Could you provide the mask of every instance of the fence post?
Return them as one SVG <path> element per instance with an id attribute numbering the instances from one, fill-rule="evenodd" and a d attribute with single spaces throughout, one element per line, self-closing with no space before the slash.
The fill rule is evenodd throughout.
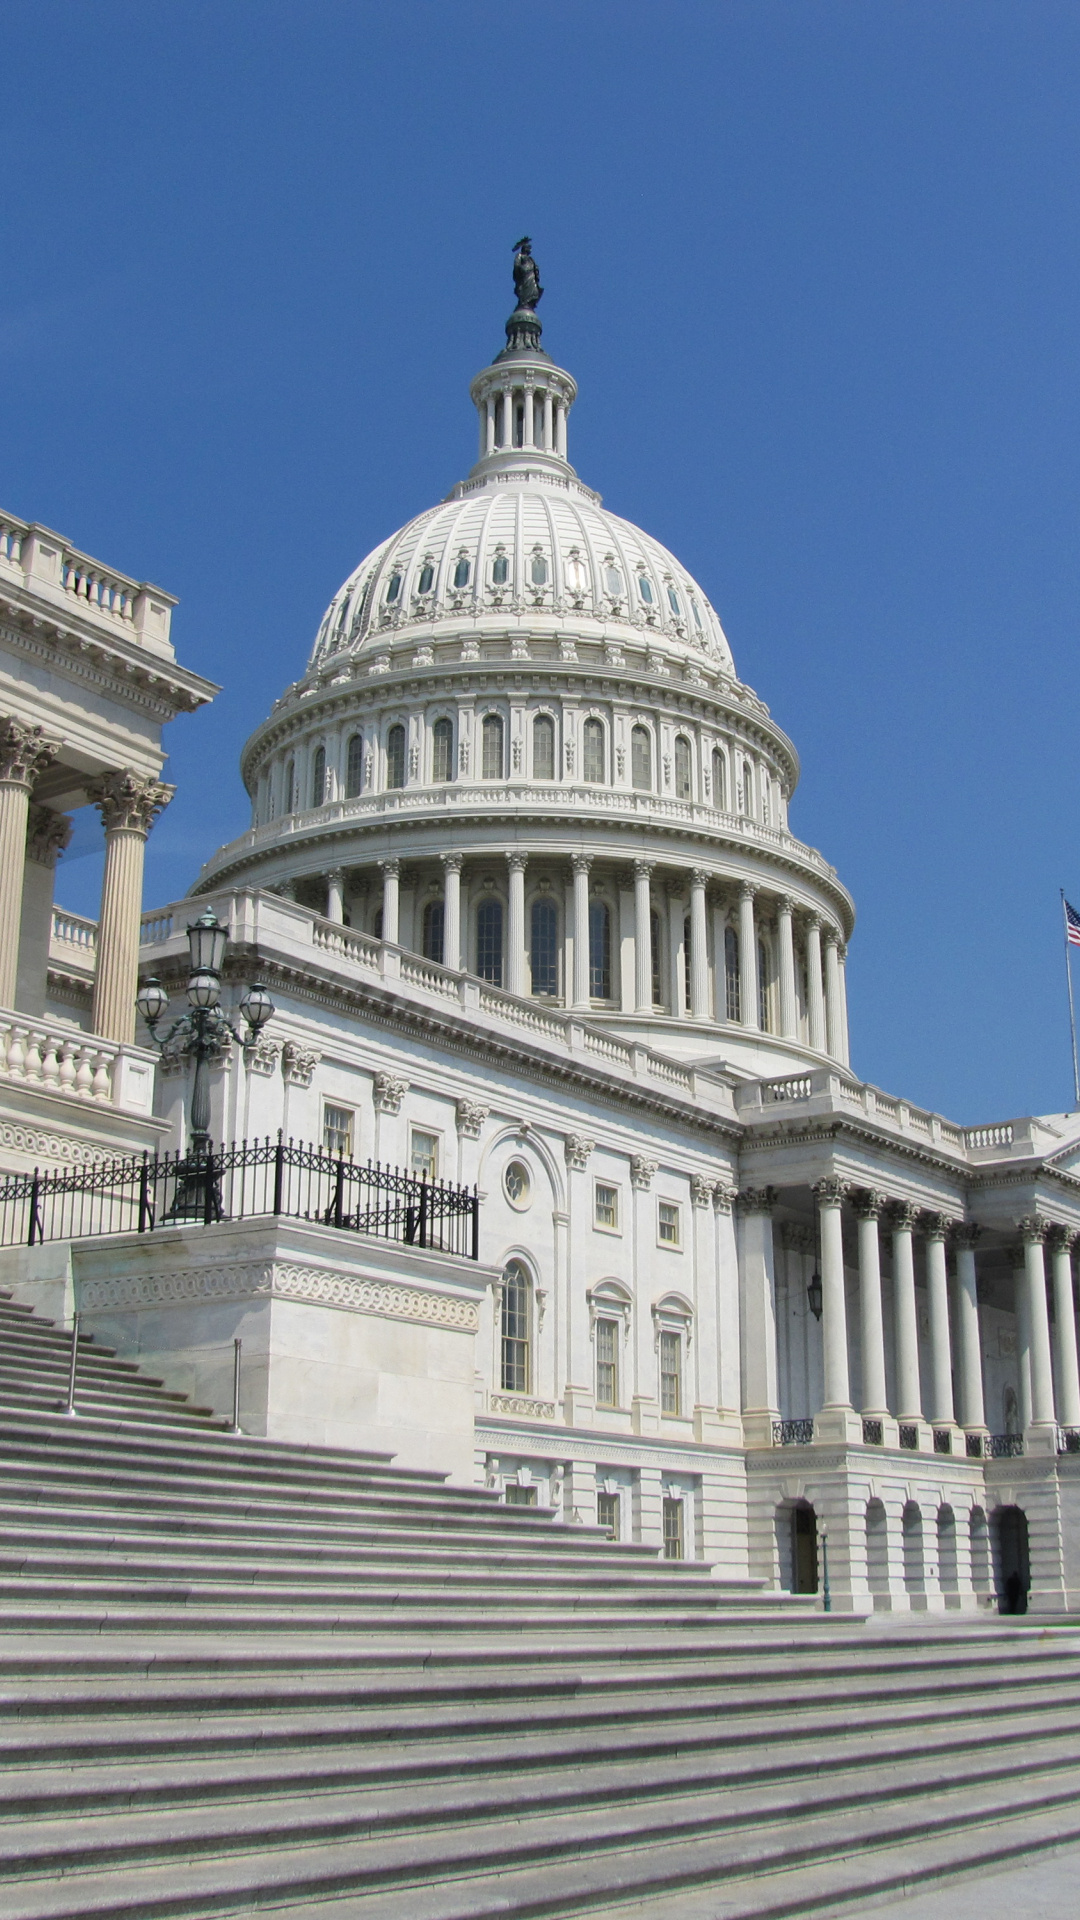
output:
<path id="1" fill-rule="evenodd" d="M 474 1261 L 478 1261 L 479 1257 L 479 1196 L 478 1189 L 474 1188 L 472 1199 L 472 1239 L 471 1256 Z"/>
<path id="2" fill-rule="evenodd" d="M 283 1131 L 279 1128 L 275 1151 L 274 1168 L 273 1215 L 280 1215 L 282 1210 L 284 1163 L 284 1150 Z"/>
<path id="3" fill-rule="evenodd" d="M 214 1175 L 214 1168 L 212 1146 L 208 1140 L 205 1161 L 203 1219 L 206 1226 L 212 1224 L 215 1218 L 213 1201 L 214 1189 L 213 1183 Z"/>
<path id="4" fill-rule="evenodd" d="M 145 1232 L 148 1227 L 150 1214 L 148 1192 L 149 1179 L 148 1166 L 148 1152 L 144 1149 L 140 1171 L 139 1192 L 139 1218 L 138 1229 L 139 1233 Z"/>
<path id="5" fill-rule="evenodd" d="M 76 1371 L 80 1330 L 80 1316 L 75 1312 L 72 1323 L 72 1338 L 67 1399 L 64 1411 L 67 1417 L 75 1417 Z"/>
<path id="6" fill-rule="evenodd" d="M 42 1238 L 39 1219 L 40 1170 L 35 1167 L 31 1182 L 29 1226 L 28 1235 L 28 1246 L 32 1247 Z"/>
<path id="7" fill-rule="evenodd" d="M 428 1241 L 428 1193 L 426 1173 L 422 1173 L 421 1178 L 420 1206 L 419 1215 L 419 1246 L 423 1249 L 427 1247 Z"/>
<path id="8" fill-rule="evenodd" d="M 336 1228 L 341 1229 L 343 1222 L 343 1197 L 344 1175 L 344 1159 L 340 1155 L 337 1163 L 333 1209 L 333 1223 Z"/>

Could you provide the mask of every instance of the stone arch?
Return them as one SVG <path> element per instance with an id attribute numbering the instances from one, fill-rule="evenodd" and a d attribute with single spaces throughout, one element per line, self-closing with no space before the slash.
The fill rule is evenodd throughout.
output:
<path id="1" fill-rule="evenodd" d="M 991 1537 L 995 1586 L 999 1612 L 1006 1614 L 1022 1614 L 1027 1612 L 1030 1586 L 1030 1549 L 1028 1520 L 1025 1511 L 1017 1505 L 1002 1505 L 995 1509 L 991 1517 Z"/>
<path id="2" fill-rule="evenodd" d="M 905 1504 L 902 1516 L 902 1540 L 904 1585 L 907 1593 L 912 1596 L 922 1596 L 925 1592 L 925 1548 L 922 1510 L 916 1502 L 909 1500 Z"/>

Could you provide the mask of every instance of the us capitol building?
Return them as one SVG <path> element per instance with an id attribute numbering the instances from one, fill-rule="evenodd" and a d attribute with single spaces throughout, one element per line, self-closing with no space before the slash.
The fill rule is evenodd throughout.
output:
<path id="1" fill-rule="evenodd" d="M 782 1591 L 827 1592 L 837 1610 L 1080 1606 L 1080 1416 L 1073 1252 L 1080 1225 L 1080 1118 L 1064 1114 L 964 1129 L 858 1080 L 850 1069 L 845 979 L 854 903 L 828 861 L 792 833 L 796 749 L 737 671 L 716 610 L 672 552 L 603 505 L 569 463 L 575 380 L 542 347 L 536 263 L 521 242 L 506 347 L 472 381 L 478 456 L 466 478 L 365 558 L 331 600 L 303 670 L 243 749 L 251 827 L 207 860 L 188 899 L 139 917 L 140 848 L 170 790 L 156 784 L 160 722 L 215 691 L 174 664 L 164 595 L 158 639 L 135 632 L 139 585 L 81 558 L 61 559 L 54 591 L 36 559 L 41 530 L 8 517 L 0 550 L 3 688 L 10 738 L 66 736 L 53 697 L 87 707 L 61 628 L 128 655 L 115 671 L 116 741 L 83 768 L 13 761 L 0 794 L 21 793 L 10 844 L 26 848 L 21 921 L 4 918 L 3 1163 L 13 1169 L 186 1144 L 187 1065 L 157 1056 L 134 1017 L 135 960 L 183 1007 L 188 923 L 209 906 L 230 932 L 224 999 L 233 1008 L 257 978 L 271 989 L 276 1015 L 246 1046 L 223 1046 L 211 1076 L 213 1139 L 289 1138 L 479 1190 L 479 1259 L 370 1244 L 319 1222 L 233 1220 L 5 1253 L 9 1278 L 27 1299 L 66 1298 L 113 1344 L 225 1407 L 230 1341 L 243 1336 L 245 1431 L 394 1451 L 405 1464 L 441 1466 L 532 1503 Z M 110 851 L 100 923 L 54 908 L 51 875 L 67 805 L 101 805 Z M 57 653 L 49 684 L 25 665 L 31 639 Z M 71 597 L 67 574 L 122 582 Z M 138 673 L 146 752 L 133 764 Z M 129 801 L 123 868 L 115 796 Z"/>

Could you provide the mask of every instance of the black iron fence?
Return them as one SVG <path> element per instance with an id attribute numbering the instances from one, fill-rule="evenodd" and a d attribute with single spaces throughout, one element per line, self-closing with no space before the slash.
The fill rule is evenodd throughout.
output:
<path id="1" fill-rule="evenodd" d="M 312 1145 L 280 1138 L 207 1148 L 199 1153 L 132 1156 L 75 1168 L 10 1175 L 0 1180 L 0 1245 L 9 1246 L 151 1230 L 169 1226 L 271 1215 L 303 1220 L 408 1245 L 478 1259 L 479 1198 L 476 1191 L 374 1163 L 358 1164 Z"/>

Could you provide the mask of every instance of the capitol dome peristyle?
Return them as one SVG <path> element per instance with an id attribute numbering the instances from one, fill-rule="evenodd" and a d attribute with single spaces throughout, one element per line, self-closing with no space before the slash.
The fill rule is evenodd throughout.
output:
<path id="1" fill-rule="evenodd" d="M 389 945 L 511 996 L 549 1002 L 737 1076 L 793 1072 L 821 1056 L 847 1061 L 844 956 L 854 917 L 851 900 L 826 860 L 791 834 L 787 809 L 799 775 L 795 748 L 756 694 L 738 680 L 723 628 L 702 587 L 659 541 L 606 509 L 568 462 L 568 420 L 577 384 L 544 350 L 534 301 L 510 315 L 506 347 L 470 383 L 480 431 L 477 462 L 445 498 L 374 548 L 332 598 L 302 673 L 245 745 L 241 769 L 252 803 L 252 827 L 206 863 L 194 892 L 233 886 L 273 889 L 337 930 L 335 948 Z"/>

